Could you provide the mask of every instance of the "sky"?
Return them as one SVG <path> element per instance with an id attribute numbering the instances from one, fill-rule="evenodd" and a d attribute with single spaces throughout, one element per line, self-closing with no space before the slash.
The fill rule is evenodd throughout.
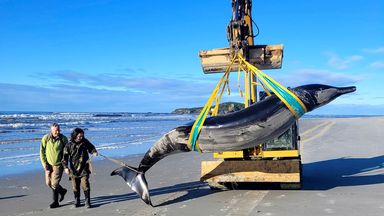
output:
<path id="1" fill-rule="evenodd" d="M 231 0 L 225 0 L 181 0 L 143 1 L 109 0 L 76 1 L 40 0 L 0 0 L 0 111 L 98 112 L 170 112 L 177 108 L 203 106 L 222 74 L 204 74 L 198 54 L 200 50 L 228 47 L 226 28 L 231 18 Z M 253 0 L 252 16 L 261 32 L 255 39 L 255 44 L 284 44 L 283 65 L 281 69 L 264 71 L 285 86 L 293 87 L 306 84 L 317 83 L 338 86 L 357 86 L 357 91 L 339 98 L 312 113 L 317 114 L 384 115 L 384 1 L 376 0 L 335 1 L 331 0 L 314 1 L 300 0 L 270 1 Z M 230 80 L 231 94 L 224 97 L 223 101 L 241 101 L 238 90 L 237 74 L 233 73 Z"/>

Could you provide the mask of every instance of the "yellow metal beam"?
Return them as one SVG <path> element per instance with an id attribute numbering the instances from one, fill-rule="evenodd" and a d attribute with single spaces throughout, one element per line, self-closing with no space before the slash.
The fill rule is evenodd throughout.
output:
<path id="1" fill-rule="evenodd" d="M 214 158 L 243 158 L 244 154 L 243 155 L 243 151 L 226 151 L 224 152 L 214 152 Z"/>
<path id="2" fill-rule="evenodd" d="M 284 157 L 299 157 L 299 151 L 297 150 L 281 150 L 277 151 L 262 151 L 261 153 L 261 157 L 263 158 L 267 158 Z"/>

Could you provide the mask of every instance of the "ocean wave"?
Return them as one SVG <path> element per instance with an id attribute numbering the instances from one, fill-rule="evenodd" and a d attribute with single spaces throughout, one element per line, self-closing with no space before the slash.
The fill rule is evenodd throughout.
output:
<path id="1" fill-rule="evenodd" d="M 0 161 L 9 160 L 13 160 L 23 158 L 29 158 L 33 157 L 34 158 L 39 157 L 39 153 L 33 153 L 31 154 L 18 155 L 12 156 L 0 157 Z"/>
<path id="2" fill-rule="evenodd" d="M 153 135 L 147 134 L 133 134 L 123 133 L 121 134 L 114 134 L 96 135 L 88 135 L 87 138 L 91 140 L 98 139 L 105 139 L 122 138 L 126 137 L 130 138 L 141 137 L 149 137 Z M 36 137 L 34 138 L 18 139 L 0 140 L 0 145 L 13 144 L 38 142 L 39 143 L 40 142 L 42 137 Z"/>
<path id="3" fill-rule="evenodd" d="M 53 122 L 57 122 L 62 125 L 70 126 L 75 125 L 79 125 L 100 124 L 113 122 L 140 121 L 154 121 L 179 120 L 183 121 L 192 120 L 192 116 L 185 115 L 163 114 L 158 114 L 138 113 L 134 114 L 130 113 L 117 113 L 109 114 L 101 113 L 103 114 L 93 113 L 50 113 L 46 114 L 0 114 L 0 129 L 4 130 L 8 128 L 10 129 L 27 128 L 46 128 L 50 126 Z"/>
<path id="4" fill-rule="evenodd" d="M 122 130 L 127 131 L 139 129 L 151 129 L 159 127 L 155 125 L 152 126 L 138 126 L 122 127 L 87 127 L 88 131 L 109 131 Z"/>
<path id="5" fill-rule="evenodd" d="M 31 131 L 32 129 L 39 130 L 40 128 L 40 131 L 44 129 L 45 131 L 49 128 L 52 123 L 53 122 L 44 122 L 42 123 L 11 123 L 3 124 L 5 123 L 0 123 L 0 129 L 2 129 L 2 131 L 6 131 L 8 132 L 13 129 L 26 129 L 23 131 L 18 130 L 20 131 L 18 132 L 34 132 L 36 131 Z M 77 121 L 72 121 L 60 122 L 58 121 L 61 126 L 72 127 L 83 125 L 97 124 L 110 123 L 110 121 L 85 121 L 79 120 Z M 26 130 L 29 129 L 31 130 Z"/>
<path id="6" fill-rule="evenodd" d="M 18 130 L 0 130 L 0 133 L 11 133 L 15 132 L 28 133 L 46 132 L 47 132 L 47 129 L 20 129 Z"/>
<path id="7" fill-rule="evenodd" d="M 40 138 L 36 138 L 22 139 L 6 140 L 0 140 L 0 145 L 5 144 L 10 144 L 21 143 L 36 142 L 40 142 L 41 140 L 41 136 Z"/>
<path id="8" fill-rule="evenodd" d="M 16 147 L 14 148 L 0 148 L 0 152 L 12 152 L 27 151 L 39 151 L 39 147 Z"/>
<path id="9" fill-rule="evenodd" d="M 21 123 L 0 123 L 0 129 L 7 131 L 17 129 L 32 129 L 47 128 L 52 124 L 50 123 L 23 123 L 19 122 Z"/>
<path id="10" fill-rule="evenodd" d="M 158 139 L 157 138 L 156 136 L 144 136 L 146 137 L 141 136 L 136 139 L 135 139 L 128 141 L 115 142 L 105 143 L 101 143 L 96 146 L 98 148 L 103 148 L 108 146 L 121 145 L 136 145 L 141 144 L 145 142 L 154 142 Z"/>

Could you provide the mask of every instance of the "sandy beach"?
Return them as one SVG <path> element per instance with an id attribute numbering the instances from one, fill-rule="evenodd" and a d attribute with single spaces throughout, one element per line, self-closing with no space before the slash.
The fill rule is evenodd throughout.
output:
<path id="1" fill-rule="evenodd" d="M 243 190 L 213 191 L 204 183 L 199 181 L 200 175 L 200 161 L 212 158 L 212 154 L 185 153 L 169 156 L 161 161 L 148 171 L 146 175 L 150 190 L 152 201 L 155 207 L 148 206 L 142 201 L 130 190 L 121 177 L 109 175 L 118 165 L 106 160 L 101 160 L 94 162 L 95 174 L 91 176 L 91 195 L 94 208 L 90 209 L 73 207 L 73 196 L 68 176 L 63 175 L 62 184 L 69 191 L 58 209 L 48 209 L 51 198 L 51 192 L 44 184 L 44 171 L 26 173 L 21 175 L 0 177 L 0 215 L 72 215 L 203 215 L 313 215 L 366 215 L 375 216 L 384 215 L 384 117 L 365 117 L 363 118 L 334 118 L 304 119 L 299 122 L 301 141 L 301 151 L 303 166 L 302 190 L 263 189 Z M 118 159 L 136 167 L 141 159 L 142 155 Z"/>

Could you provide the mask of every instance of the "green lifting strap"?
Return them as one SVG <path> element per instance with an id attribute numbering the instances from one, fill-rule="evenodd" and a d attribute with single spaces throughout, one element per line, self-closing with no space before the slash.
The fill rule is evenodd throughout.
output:
<path id="1" fill-rule="evenodd" d="M 237 57 L 236 54 L 233 58 L 231 63 L 227 68 L 224 74 L 217 84 L 215 88 L 211 94 L 208 100 L 197 118 L 194 123 L 191 130 L 188 142 L 188 146 L 189 146 L 191 150 L 201 152 L 201 148 L 200 150 L 198 143 L 198 138 L 199 134 L 213 103 L 213 101 L 216 101 L 214 112 L 215 113 L 217 112 L 220 100 L 221 97 L 226 85 L 228 84 L 227 79 L 228 81 L 229 74 L 233 64 Z M 218 97 L 218 94 L 220 88 L 222 88 L 221 92 Z"/>
<path id="2" fill-rule="evenodd" d="M 251 64 L 246 61 L 245 60 L 241 55 L 242 54 L 238 54 L 238 56 L 240 63 L 240 67 L 245 71 L 243 67 L 242 68 L 242 63 L 251 71 L 257 76 L 259 80 L 267 86 L 273 92 L 274 92 L 277 97 L 284 103 L 294 116 L 298 119 L 307 112 L 307 110 L 304 104 L 299 98 L 286 88 L 272 78 L 261 71 Z"/>

